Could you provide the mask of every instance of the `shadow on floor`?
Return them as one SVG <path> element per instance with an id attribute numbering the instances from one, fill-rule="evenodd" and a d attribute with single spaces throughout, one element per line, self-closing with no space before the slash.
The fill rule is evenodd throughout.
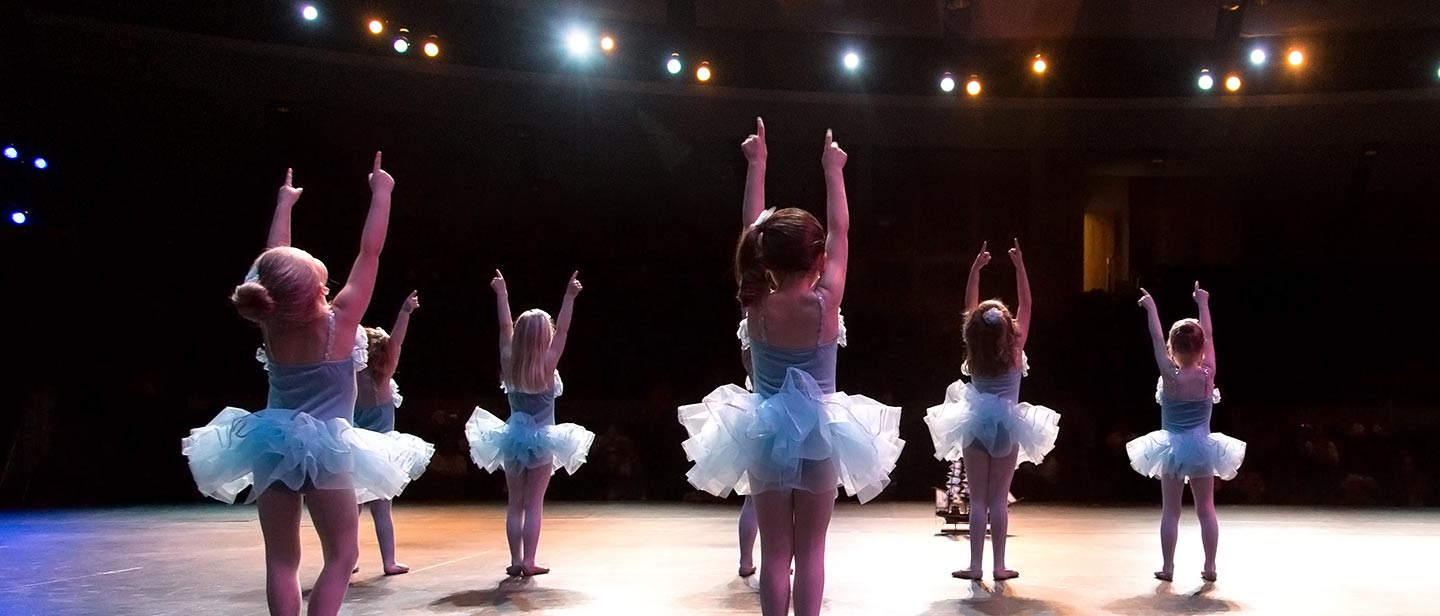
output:
<path id="1" fill-rule="evenodd" d="M 1059 615 L 1074 613 L 1063 605 L 1048 601 L 1018 596 L 1007 582 L 998 582 L 991 586 L 979 581 L 971 581 L 970 585 L 971 597 L 935 602 L 919 616 L 975 615 L 996 616 L 1036 616 Z"/>
<path id="2" fill-rule="evenodd" d="M 1173 584 L 1160 582 L 1152 593 L 1140 595 L 1108 604 L 1103 608 L 1108 612 L 1124 615 L 1171 614 L 1215 614 L 1243 611 L 1237 603 L 1210 596 L 1215 588 L 1213 583 L 1205 583 L 1193 591 L 1177 593 Z"/>
<path id="3" fill-rule="evenodd" d="M 464 608 L 475 607 L 508 608 L 518 611 L 525 612 L 561 608 L 571 608 L 589 602 L 589 597 L 583 593 L 569 590 L 543 587 L 535 578 L 510 578 L 498 583 L 495 588 L 463 591 L 443 597 L 431 603 L 430 607 L 457 607 Z"/>

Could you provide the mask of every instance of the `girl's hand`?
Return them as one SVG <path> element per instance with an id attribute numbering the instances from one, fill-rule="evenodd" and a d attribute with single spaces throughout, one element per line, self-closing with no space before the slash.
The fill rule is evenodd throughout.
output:
<path id="1" fill-rule="evenodd" d="M 768 153 L 765 134 L 765 127 L 761 118 L 757 117 L 756 128 L 756 132 L 748 136 L 741 144 L 741 149 L 749 163 L 765 163 L 768 157 Z"/>
<path id="2" fill-rule="evenodd" d="M 294 205 L 298 200 L 303 192 L 303 188 L 297 188 L 292 186 L 293 170 L 287 167 L 287 172 L 284 184 L 280 187 L 277 198 L 277 206 L 285 207 Z"/>
<path id="3" fill-rule="evenodd" d="M 848 158 L 848 156 L 833 139 L 833 130 L 827 129 L 822 156 L 822 168 L 827 172 L 838 172 L 842 170 Z"/>
<path id="4" fill-rule="evenodd" d="M 506 281 L 498 268 L 495 272 L 495 276 L 491 281 L 490 286 L 497 295 L 507 295 Z"/>
<path id="5" fill-rule="evenodd" d="M 408 314 L 419 308 L 418 295 L 418 291 L 413 291 L 407 298 L 402 306 L 402 311 Z"/>
<path id="6" fill-rule="evenodd" d="M 395 182 L 392 176 L 382 169 L 381 165 L 382 159 L 381 152 L 377 151 L 373 162 L 372 171 L 368 177 L 368 183 L 373 193 L 385 192 L 389 192 L 393 190 Z"/>
<path id="7" fill-rule="evenodd" d="M 1018 242 L 1018 237 L 1012 241 L 1014 242 L 1012 248 L 1007 251 L 1015 267 L 1020 268 L 1024 268 L 1023 257 Z"/>
<path id="8" fill-rule="evenodd" d="M 977 271 L 988 265 L 992 257 L 988 250 L 988 242 L 982 242 L 982 247 L 976 257 L 972 265 L 972 271 Z"/>
<path id="9" fill-rule="evenodd" d="M 1194 285 L 1194 289 L 1192 295 L 1197 304 L 1208 304 L 1209 292 L 1201 288 L 1199 283 L 1197 280 Z"/>
<path id="10" fill-rule="evenodd" d="M 567 285 L 566 293 L 565 294 L 567 298 L 574 298 L 583 290 L 583 286 L 579 280 L 578 282 L 578 270 L 573 273 Z"/>
<path id="11" fill-rule="evenodd" d="M 1145 289 L 1141 288 L 1142 296 L 1138 302 L 1138 305 L 1148 311 L 1155 311 L 1155 306 L 1154 301 L 1151 295 Z"/>

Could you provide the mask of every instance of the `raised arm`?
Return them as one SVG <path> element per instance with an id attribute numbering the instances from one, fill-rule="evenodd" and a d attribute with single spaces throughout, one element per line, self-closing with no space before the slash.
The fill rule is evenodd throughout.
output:
<path id="1" fill-rule="evenodd" d="M 560 312 L 557 319 L 556 330 L 547 355 L 547 365 L 552 371 L 556 368 L 565 348 L 573 314 L 574 300 L 584 287 L 578 280 L 578 271 L 575 271 L 569 280 Z"/>
<path id="2" fill-rule="evenodd" d="M 1015 317 L 1020 336 L 1020 343 L 1023 349 L 1024 342 L 1028 337 L 1028 328 L 1030 323 L 1032 303 L 1031 289 L 1022 255 L 1017 238 L 1008 253 L 1016 270 L 1016 284 L 1018 296 L 1018 305 Z"/>
<path id="3" fill-rule="evenodd" d="M 1168 354 L 1164 337 L 1164 333 L 1155 303 L 1149 292 L 1141 288 L 1142 298 L 1137 303 L 1147 311 L 1148 326 L 1152 341 L 1152 348 L 1157 366 L 1162 375 L 1170 373 L 1174 368 L 1174 364 Z"/>
<path id="4" fill-rule="evenodd" d="M 297 188 L 292 186 L 292 169 L 288 169 L 284 183 L 278 192 L 277 201 L 267 241 L 267 249 L 291 245 L 291 215 L 293 207 L 303 193 L 303 188 Z"/>
<path id="5" fill-rule="evenodd" d="M 404 341 L 408 332 L 408 327 L 411 313 L 419 307 L 418 296 L 418 291 L 412 291 L 403 304 L 395 321 L 390 338 L 389 366 L 382 367 L 387 375 L 393 375 L 398 368 Z"/>
<path id="6" fill-rule="evenodd" d="M 372 196 L 369 210 L 363 230 L 359 251 L 345 285 L 336 296 L 332 304 L 336 313 L 337 325 L 347 331 L 358 325 L 371 300 L 378 271 L 379 261 L 387 235 L 394 179 L 381 168 L 381 152 L 376 152 L 369 179 Z M 336 350 L 351 343 L 346 340 L 336 340 Z"/>
<path id="7" fill-rule="evenodd" d="M 490 285 L 496 296 L 499 335 L 498 339 L 500 360 L 502 368 L 502 375 L 507 382 L 509 377 L 508 373 L 514 324 L 508 301 L 508 291 L 502 273 L 497 269 Z"/>
<path id="8" fill-rule="evenodd" d="M 822 156 L 822 167 L 824 172 L 827 195 L 827 230 L 825 266 L 818 285 L 829 293 L 831 303 L 829 309 L 838 312 L 844 293 L 848 263 L 848 238 L 849 216 L 843 171 L 848 156 L 833 139 L 833 132 L 827 128 Z"/>
<path id="9" fill-rule="evenodd" d="M 982 242 L 982 246 L 971 266 L 967 281 L 965 293 L 965 313 L 972 311 L 979 305 L 979 287 L 981 270 L 991 261 L 991 256 L 988 250 L 988 242 Z"/>
<path id="10" fill-rule="evenodd" d="M 1209 295 L 1208 291 L 1202 289 L 1197 281 L 1194 286 L 1193 297 L 1198 306 L 1199 320 L 1204 333 L 1204 354 L 1203 365 L 1211 371 L 1212 377 L 1217 367 L 1213 338 L 1214 333 L 1208 301 Z"/>
<path id="11" fill-rule="evenodd" d="M 765 121 L 755 117 L 755 133 L 740 143 L 740 151 L 745 152 L 745 202 L 740 211 L 740 224 L 749 227 L 765 209 L 765 163 L 770 155 L 765 146 Z"/>

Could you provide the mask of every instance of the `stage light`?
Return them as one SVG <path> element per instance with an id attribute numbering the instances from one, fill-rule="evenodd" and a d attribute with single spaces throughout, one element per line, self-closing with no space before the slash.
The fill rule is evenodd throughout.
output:
<path id="1" fill-rule="evenodd" d="M 842 59 L 843 65 L 847 70 L 853 71 L 859 68 L 860 64 L 860 56 L 855 51 L 850 51 L 845 53 Z"/>
<path id="2" fill-rule="evenodd" d="M 1207 69 L 1202 70 L 1197 80 L 1197 85 L 1201 90 L 1208 91 L 1212 89 L 1214 85 L 1214 79 L 1209 70 Z"/>
<path id="3" fill-rule="evenodd" d="M 1032 69 L 1035 74 L 1044 74 L 1048 68 L 1048 64 L 1041 54 L 1036 54 L 1032 63 Z"/>
<path id="4" fill-rule="evenodd" d="M 392 44 L 394 51 L 400 54 L 405 54 L 410 50 L 409 30 L 405 28 L 399 28 L 399 35 L 394 40 Z"/>
<path id="5" fill-rule="evenodd" d="M 1303 52 L 1297 49 L 1292 49 L 1288 55 L 1288 62 L 1292 67 L 1296 67 L 1300 66 L 1304 63 L 1305 59 Z"/>
<path id="6" fill-rule="evenodd" d="M 384 29 L 384 25 L 382 21 L 377 19 L 373 19 L 369 21 L 368 26 L 369 31 L 373 34 L 378 35 L 382 33 Z"/>
<path id="7" fill-rule="evenodd" d="M 976 76 L 972 75 L 966 85 L 966 92 L 971 96 L 976 96 L 980 94 L 982 89 L 981 83 Z"/>
<path id="8" fill-rule="evenodd" d="M 672 75 L 677 75 L 682 71 L 683 67 L 679 53 L 672 53 L 666 62 L 665 67 L 667 72 Z"/>
<path id="9" fill-rule="evenodd" d="M 571 55 L 577 58 L 582 58 L 586 57 L 590 54 L 592 47 L 592 42 L 589 34 L 583 30 L 577 28 L 573 28 L 565 34 L 565 44 L 568 51 Z"/>
<path id="10" fill-rule="evenodd" d="M 36 169 L 44 170 L 48 168 L 48 162 L 45 158 L 38 157 L 33 160 L 33 164 Z"/>
<path id="11" fill-rule="evenodd" d="M 13 160 L 18 158 L 19 154 L 17 149 L 12 146 L 6 146 L 3 151 L 4 158 Z"/>
<path id="12" fill-rule="evenodd" d="M 1266 51 L 1262 48 L 1255 48 L 1250 52 L 1249 57 L 1251 64 L 1258 66 L 1265 64 L 1267 57 Z"/>
<path id="13" fill-rule="evenodd" d="M 1240 78 L 1236 75 L 1231 75 L 1227 77 L 1225 84 L 1226 89 L 1232 92 L 1238 91 L 1241 87 L 1242 83 Z"/>
<path id="14" fill-rule="evenodd" d="M 708 82 L 712 76 L 712 71 L 708 62 L 709 61 L 702 61 L 696 71 L 696 77 L 699 82 Z"/>
<path id="15" fill-rule="evenodd" d="M 607 35 L 600 38 L 600 48 L 607 53 L 614 51 L 616 45 L 615 40 L 612 36 Z"/>
<path id="16" fill-rule="evenodd" d="M 10 214 L 10 220 L 16 225 L 24 225 L 28 221 L 28 217 L 26 213 L 22 211 L 15 211 Z"/>
<path id="17" fill-rule="evenodd" d="M 944 92 L 948 93 L 953 91 L 955 87 L 955 81 L 952 74 L 948 72 L 945 72 L 939 82 L 940 89 Z"/>
<path id="18" fill-rule="evenodd" d="M 438 37 L 432 35 L 423 46 L 423 52 L 427 57 L 434 58 L 438 56 L 440 52 L 440 48 L 438 44 Z"/>
<path id="19" fill-rule="evenodd" d="M 305 5 L 302 10 L 302 15 L 305 20 L 310 21 L 315 21 L 318 17 L 318 9 L 313 5 Z"/>

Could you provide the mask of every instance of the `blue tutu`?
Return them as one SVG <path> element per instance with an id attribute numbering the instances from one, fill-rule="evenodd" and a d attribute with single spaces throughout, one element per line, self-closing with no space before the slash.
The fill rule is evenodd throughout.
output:
<path id="1" fill-rule="evenodd" d="M 397 438 L 354 427 L 342 417 L 320 420 L 305 412 L 283 409 L 267 409 L 253 413 L 228 406 L 205 426 L 191 430 L 190 436 L 182 440 L 182 449 L 199 490 L 206 496 L 231 504 L 244 488 L 254 486 L 246 502 L 254 502 L 263 491 L 278 484 L 296 492 L 312 489 L 355 489 L 358 502 L 397 497 L 410 481 L 422 474 L 435 448 L 415 437 Z"/>
<path id="2" fill-rule="evenodd" d="M 1212 388 L 1210 400 L 1185 401 L 1165 399 L 1162 380 L 1157 389 L 1156 400 L 1161 406 L 1163 428 L 1127 442 L 1126 449 L 1133 470 L 1147 477 L 1179 476 L 1186 481 L 1198 477 L 1217 477 L 1223 480 L 1233 480 L 1243 462 L 1247 447 L 1245 442 L 1221 433 L 1210 433 L 1209 424 L 1212 407 L 1222 399 L 1218 388 Z"/>
<path id="3" fill-rule="evenodd" d="M 694 487 L 723 498 L 732 492 L 751 494 L 784 489 L 800 489 L 818 493 L 840 486 L 863 503 L 875 498 L 886 486 L 905 442 L 898 436 L 900 408 L 885 405 L 865 396 L 825 392 L 808 372 L 789 367 L 782 388 L 767 398 L 732 385 L 721 386 L 700 403 L 679 407 L 679 420 L 691 436 L 682 445 L 694 465 L 686 475 Z"/>
<path id="4" fill-rule="evenodd" d="M 964 449 L 977 445 L 992 455 L 1003 456 L 1018 448 L 1017 466 L 1025 462 L 1040 464 L 1055 446 L 1058 436 L 1060 415 L 1052 409 L 1012 400 L 992 393 L 982 393 L 972 384 L 957 380 L 947 388 L 945 402 L 928 409 L 925 419 L 931 434 L 937 459 L 954 461 L 962 458 Z"/>
<path id="5" fill-rule="evenodd" d="M 508 421 L 503 421 L 485 409 L 477 407 L 465 425 L 465 435 L 470 447 L 472 462 L 490 473 L 502 468 L 508 473 L 550 466 L 552 474 L 562 468 L 572 475 L 585 462 L 594 439 L 594 433 L 574 423 L 546 425 L 537 422 L 531 414 L 517 411 L 511 413 Z"/>

